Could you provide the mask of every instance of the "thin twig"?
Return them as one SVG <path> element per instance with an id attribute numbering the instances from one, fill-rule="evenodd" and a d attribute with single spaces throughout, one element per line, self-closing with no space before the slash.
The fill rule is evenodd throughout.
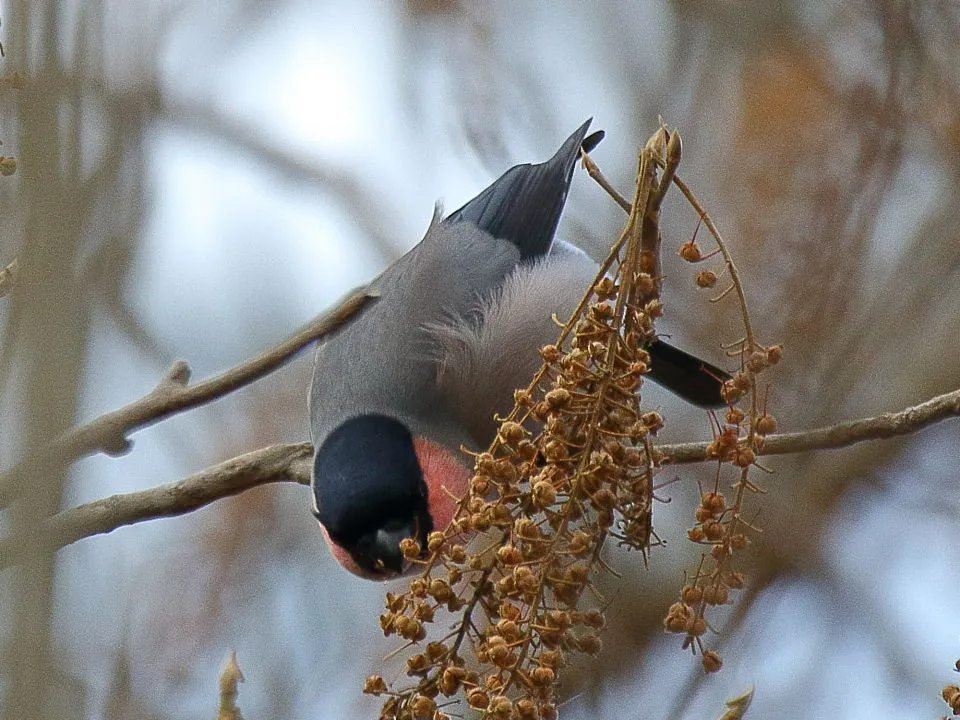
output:
<path id="1" fill-rule="evenodd" d="M 622 196 L 603 175 L 599 168 L 589 155 L 585 152 L 581 152 L 583 167 L 587 170 L 588 174 L 623 210 L 629 214 L 632 210 L 631 203 Z"/>
<path id="2" fill-rule="evenodd" d="M 773 455 L 790 454 L 822 449 L 837 449 L 869 440 L 885 439 L 914 433 L 948 418 L 960 416 L 960 389 L 933 398 L 919 405 L 873 417 L 849 421 L 830 426 L 808 430 L 767 436 L 758 451 L 758 455 Z M 708 459 L 706 451 L 709 443 L 701 442 L 657 446 L 658 450 L 666 456 L 666 462 L 677 464 L 700 462 Z"/>
<path id="3" fill-rule="evenodd" d="M 715 240 L 721 252 L 736 290 L 746 333 L 747 348 L 750 353 L 757 347 L 744 292 L 737 268 L 733 261 L 718 229 L 712 219 L 691 190 L 678 176 L 674 175 L 672 180 L 698 214 Z"/>
<path id="4" fill-rule="evenodd" d="M 103 415 L 56 438 L 45 448 L 43 457 L 24 459 L 0 478 L 0 506 L 8 504 L 20 491 L 27 468 L 36 469 L 38 461 L 43 467 L 53 464 L 67 465 L 82 457 L 99 452 L 118 456 L 130 450 L 129 434 L 159 422 L 175 414 L 206 404 L 253 382 L 277 369 L 308 344 L 336 330 L 375 296 L 367 286 L 353 291 L 335 306 L 277 345 L 251 360 L 204 381 L 188 386 L 190 370 L 186 362 L 176 361 L 153 391 L 133 402 Z"/>
<path id="5" fill-rule="evenodd" d="M 220 498 L 230 496 L 259 485 L 283 481 L 309 484 L 311 447 L 309 443 L 275 445 L 236 457 L 170 484 L 132 493 L 116 495 L 63 511 L 47 520 L 41 530 L 52 551 L 83 538 L 110 532 L 122 526 L 164 517 L 181 515 L 204 506 Z M 766 436 L 759 455 L 776 455 L 844 447 L 865 441 L 884 439 L 912 434 L 944 420 L 960 416 L 960 388 L 920 404 L 903 410 L 804 431 Z M 671 465 L 708 461 L 707 452 L 708 442 L 659 445 L 657 449 Z M 27 539 L 8 538 L 0 541 L 0 568 L 16 561 L 16 548 Z"/>

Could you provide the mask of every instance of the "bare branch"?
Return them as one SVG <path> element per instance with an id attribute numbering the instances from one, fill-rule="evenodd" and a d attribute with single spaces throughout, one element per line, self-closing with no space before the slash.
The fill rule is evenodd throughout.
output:
<path id="1" fill-rule="evenodd" d="M 820 449 L 840 448 L 868 440 L 882 439 L 911 434 L 948 418 L 960 416 L 960 389 L 935 397 L 919 405 L 869 418 L 864 418 L 815 429 L 766 436 L 758 455 L 776 455 L 797 453 Z M 676 464 L 700 462 L 709 459 L 706 452 L 708 443 L 685 443 L 657 446 L 670 463 Z"/>
<path id="2" fill-rule="evenodd" d="M 45 521 L 39 534 L 52 551 L 87 537 L 110 532 L 122 526 L 163 517 L 181 515 L 200 508 L 220 498 L 230 496 L 259 485 L 283 481 L 309 484 L 312 446 L 307 442 L 290 445 L 274 445 L 233 458 L 172 483 L 141 491 L 113 496 L 63 511 Z M 805 431 L 766 436 L 760 455 L 796 453 L 819 449 L 840 448 L 861 442 L 911 434 L 943 420 L 960 416 L 960 389 L 901 411 Z M 670 464 L 705 462 L 707 443 L 683 443 L 657 446 Z M 20 547 L 36 539 L 17 538 L 0 539 L 0 569 L 18 561 Z"/>
<path id="3" fill-rule="evenodd" d="M 178 516 L 201 508 L 216 500 L 237 494 L 258 485 L 280 481 L 309 482 L 312 447 L 309 442 L 288 445 L 274 445 L 230 459 L 175 482 L 136 492 L 115 495 L 63 511 L 45 520 L 39 530 L 39 542 L 44 543 L 49 551 L 54 551 L 83 538 L 111 532 L 119 527 L 158 518 Z M 16 537 L 0 540 L 0 569 L 18 562 L 25 546 L 37 542 L 37 538 Z"/>
<path id="4" fill-rule="evenodd" d="M 0 478 L 0 505 L 6 504 L 21 491 L 27 466 L 35 469 L 38 462 L 47 468 L 51 464 L 66 465 L 82 457 L 99 452 L 116 455 L 130 451 L 130 444 L 127 435 L 176 414 L 208 403 L 253 382 L 278 368 L 309 343 L 334 331 L 364 306 L 374 295 L 368 287 L 362 287 L 349 294 L 334 307 L 279 344 L 251 360 L 195 385 L 188 385 L 190 370 L 186 362 L 176 361 L 154 390 L 134 402 L 101 416 L 82 426 L 72 429 L 54 440 L 44 449 L 42 458 L 25 458 Z"/>

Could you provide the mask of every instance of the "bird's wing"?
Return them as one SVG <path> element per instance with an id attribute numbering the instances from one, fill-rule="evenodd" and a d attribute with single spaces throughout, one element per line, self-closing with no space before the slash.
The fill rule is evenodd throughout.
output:
<path id="1" fill-rule="evenodd" d="M 442 441 L 443 428 L 449 426 L 447 411 L 437 390 L 437 352 L 434 340 L 424 327 L 456 317 L 468 317 L 476 311 L 482 297 L 499 285 L 519 261 L 519 250 L 507 241 L 497 240 L 469 223 L 446 223 L 435 219 L 422 242 L 382 273 L 372 285 L 380 297 L 355 320 L 318 347 L 309 406 L 314 444 L 318 444 L 345 419 L 365 413 L 383 414 L 403 421 L 416 433 L 427 433 Z M 463 442 L 459 436 L 448 439 L 453 443 Z M 430 428 L 422 427 L 429 418 Z"/>
<path id="2" fill-rule="evenodd" d="M 493 184 L 461 208 L 452 213 L 445 222 L 468 222 L 484 230 L 494 237 L 507 240 L 518 247 L 523 261 L 545 255 L 549 251 L 564 205 L 575 165 L 591 121 L 589 119 L 569 136 L 552 158 L 543 163 L 518 165 L 510 169 Z M 596 133 L 588 138 L 588 149 L 598 143 L 603 134 Z"/>

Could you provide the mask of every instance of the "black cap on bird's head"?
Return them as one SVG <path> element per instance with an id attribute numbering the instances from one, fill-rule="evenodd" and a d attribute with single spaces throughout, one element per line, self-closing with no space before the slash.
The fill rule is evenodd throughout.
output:
<path id="1" fill-rule="evenodd" d="M 427 535 L 433 528 L 427 497 L 427 490 L 411 433 L 400 421 L 381 415 L 363 415 L 346 421 L 333 431 L 318 448 L 314 460 L 314 485 L 315 515 L 327 533 L 334 554 L 341 563 L 360 575 L 382 578 L 403 573 L 408 565 L 398 545 L 404 538 L 414 538 L 425 549 Z"/>

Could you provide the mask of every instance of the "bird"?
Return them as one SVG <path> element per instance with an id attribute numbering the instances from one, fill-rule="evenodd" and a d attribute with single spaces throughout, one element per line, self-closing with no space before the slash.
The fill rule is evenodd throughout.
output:
<path id="1" fill-rule="evenodd" d="M 410 572 L 413 566 L 400 549 L 402 539 L 413 538 L 425 549 L 429 533 L 448 524 L 472 474 L 462 447 L 485 449 L 496 435 L 495 414 L 506 414 L 513 405 L 514 389 L 525 387 L 540 364 L 540 348 L 556 340 L 558 330 L 551 316 L 569 317 L 598 272 L 598 264 L 576 246 L 554 237 L 582 147 L 589 152 L 603 137 L 602 131 L 586 136 L 592 120 L 585 121 L 545 163 L 515 165 L 464 206 L 444 217 L 438 205 L 423 239 L 370 284 L 376 299 L 317 347 L 309 399 L 311 435 L 315 450 L 312 471 L 312 511 L 336 560 L 362 578 L 385 580 Z M 648 376 L 691 403 L 705 407 L 722 407 L 721 387 L 728 373 L 659 339 L 646 346 L 652 360 Z"/>

